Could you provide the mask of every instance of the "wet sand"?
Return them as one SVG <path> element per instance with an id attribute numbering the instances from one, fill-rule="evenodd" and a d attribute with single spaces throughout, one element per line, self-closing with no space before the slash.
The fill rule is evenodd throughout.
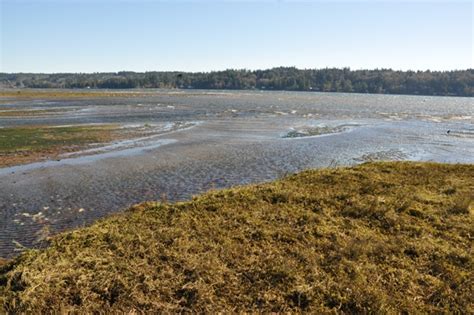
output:
<path id="1" fill-rule="evenodd" d="M 134 97 L 58 100 L 23 100 L 6 102 L 0 107 L 25 110 L 55 108 L 51 114 L 0 117 L 0 127 L 27 125 L 57 125 L 103 123 L 138 125 L 182 126 L 142 140 L 129 143 L 112 143 L 103 148 L 85 155 L 64 156 L 60 161 L 48 161 L 0 169 L 0 256 L 8 257 L 15 254 L 15 241 L 26 247 L 39 246 L 48 234 L 88 224 L 106 215 L 142 201 L 166 199 L 172 201 L 189 199 L 193 195 L 210 189 L 269 180 L 308 168 L 354 164 L 369 160 L 424 160 L 455 163 L 474 163 L 474 128 L 472 116 L 474 105 L 472 98 L 398 96 L 327 93 L 196 91 L 160 91 Z M 294 130 L 299 132 L 298 137 L 287 137 Z"/>

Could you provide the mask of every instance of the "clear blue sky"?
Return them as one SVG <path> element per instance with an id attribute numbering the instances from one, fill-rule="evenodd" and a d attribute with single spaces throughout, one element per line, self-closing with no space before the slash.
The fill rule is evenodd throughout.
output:
<path id="1" fill-rule="evenodd" d="M 232 68 L 263 69 L 278 66 L 295 66 L 299 68 L 347 67 L 354 69 L 367 68 L 384 68 L 422 70 L 447 70 L 473 68 L 473 2 L 438 1 L 434 2 L 380 1 L 323 2 L 319 1 L 163 1 L 141 0 L 130 1 L 96 0 L 1 0 L 1 55 L 0 72 L 77 72 L 177 70 L 184 71 L 206 71 Z"/>

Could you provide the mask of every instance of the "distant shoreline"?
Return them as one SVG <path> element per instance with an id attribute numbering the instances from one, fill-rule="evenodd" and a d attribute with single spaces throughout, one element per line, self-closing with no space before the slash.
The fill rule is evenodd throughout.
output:
<path id="1" fill-rule="evenodd" d="M 457 96 L 474 97 L 474 69 L 446 71 L 397 71 L 389 69 L 361 70 L 352 70 L 348 68 L 306 69 L 299 69 L 291 67 L 280 67 L 266 70 L 230 70 L 211 72 L 188 72 L 170 71 L 136 72 L 126 71 L 106 73 L 0 73 L 0 88 L 87 89 L 146 89 L 150 88 L 181 89 L 238 90 L 300 91 L 317 92 L 333 92 L 375 94 L 438 96 Z"/>

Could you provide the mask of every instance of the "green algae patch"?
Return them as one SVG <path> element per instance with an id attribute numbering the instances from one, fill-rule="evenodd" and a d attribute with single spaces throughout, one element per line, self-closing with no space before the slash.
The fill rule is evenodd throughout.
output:
<path id="1" fill-rule="evenodd" d="M 108 142 L 116 138 L 117 125 L 74 125 L 72 126 L 34 126 L 18 127 L 0 128 L 0 167 L 24 163 L 56 157 L 62 153 L 77 151 L 89 145 Z"/>
<path id="2" fill-rule="evenodd" d="M 104 310 L 115 313 L 166 312 L 230 313 L 245 312 L 369 313 L 378 314 L 421 313 L 453 313 L 466 314 L 474 312 L 473 238 L 474 234 L 473 208 L 474 166 L 403 162 L 365 163 L 356 167 L 305 171 L 274 182 L 209 192 L 194 198 L 190 202 L 170 203 L 150 202 L 138 205 L 125 212 L 101 220 L 91 226 L 60 234 L 51 238 L 49 247 L 41 250 L 30 250 L 15 259 L 0 266 L 0 304 L 4 311 L 14 313 L 100 312 Z"/>

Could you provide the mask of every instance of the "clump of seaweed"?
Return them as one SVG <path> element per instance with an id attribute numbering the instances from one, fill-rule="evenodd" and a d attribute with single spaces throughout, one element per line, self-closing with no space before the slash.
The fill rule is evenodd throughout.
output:
<path id="1" fill-rule="evenodd" d="M 351 124 L 342 124 L 344 125 L 330 126 L 325 125 L 311 126 L 305 126 L 298 128 L 293 128 L 282 137 L 284 138 L 297 138 L 304 137 L 317 136 L 342 132 L 347 131 L 354 127 L 359 125 Z"/>
<path id="2" fill-rule="evenodd" d="M 0 304 L 4 311 L 14 313 L 97 312 L 106 309 L 112 312 L 197 312 L 202 313 L 229 312 L 390 313 L 474 313 L 474 298 L 472 243 L 474 228 L 470 195 L 474 189 L 474 166 L 402 162 L 365 163 L 356 167 L 306 171 L 274 182 L 209 192 L 190 201 L 171 204 L 150 202 L 132 207 L 129 211 L 103 219 L 91 226 L 53 236 L 47 249 L 26 251 L 15 259 L 0 266 Z"/>

